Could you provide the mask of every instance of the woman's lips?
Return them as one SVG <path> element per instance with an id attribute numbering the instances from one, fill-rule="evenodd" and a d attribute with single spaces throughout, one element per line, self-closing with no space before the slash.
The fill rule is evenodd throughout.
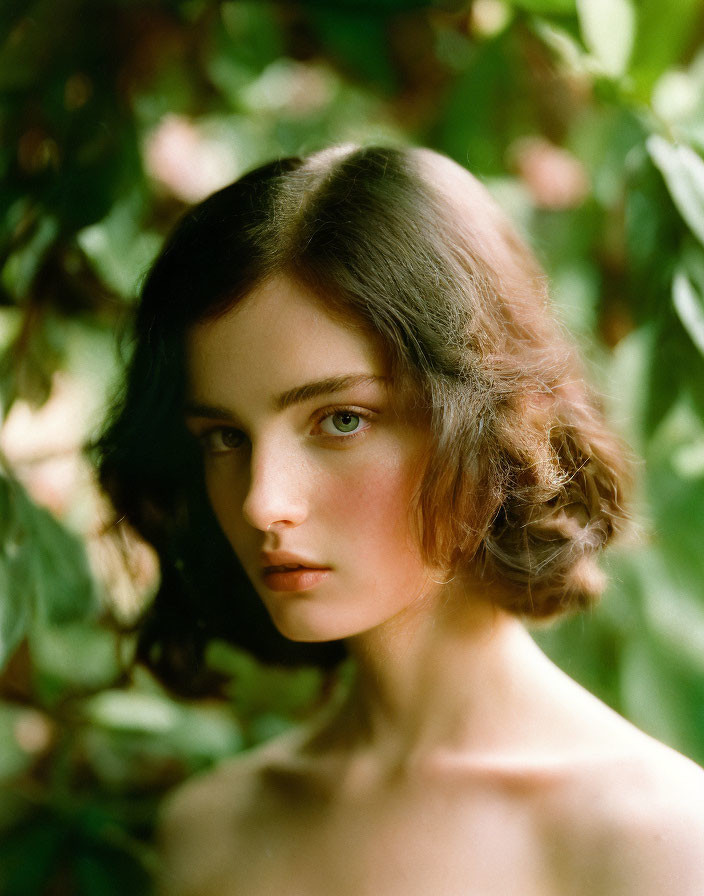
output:
<path id="1" fill-rule="evenodd" d="M 282 592 L 301 592 L 310 590 L 319 584 L 327 578 L 331 570 L 327 568 L 314 568 L 302 566 L 295 568 L 288 568 L 271 566 L 263 569 L 263 580 L 266 587 L 273 591 Z"/>

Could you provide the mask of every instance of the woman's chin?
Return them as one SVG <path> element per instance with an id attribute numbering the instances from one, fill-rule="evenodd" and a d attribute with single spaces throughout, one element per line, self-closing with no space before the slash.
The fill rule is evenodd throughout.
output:
<path id="1" fill-rule="evenodd" d="M 269 612 L 273 623 L 281 635 L 291 641 L 303 643 L 321 643 L 346 639 L 355 636 L 370 627 L 356 620 L 343 621 L 339 617 L 329 618 L 327 614 L 314 612 L 310 612 L 312 608 L 288 607 L 284 610 L 277 608 L 273 611 L 269 606 Z"/>

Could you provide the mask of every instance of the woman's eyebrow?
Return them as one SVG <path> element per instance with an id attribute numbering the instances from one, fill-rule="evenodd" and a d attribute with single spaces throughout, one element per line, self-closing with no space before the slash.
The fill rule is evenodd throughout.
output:
<path id="1" fill-rule="evenodd" d="M 346 374 L 306 383 L 286 391 L 275 397 L 273 401 L 274 408 L 278 411 L 282 411 L 292 406 L 325 394 L 331 394 L 352 388 L 387 381 L 387 377 L 369 374 Z M 233 420 L 236 416 L 233 411 L 225 407 L 198 402 L 187 401 L 184 406 L 184 413 L 186 417 L 199 417 L 222 420 Z"/>
<path id="2" fill-rule="evenodd" d="M 276 410 L 281 411 L 291 406 L 325 394 L 330 394 L 352 388 L 387 381 L 387 377 L 368 374 L 348 374 L 310 382 L 296 387 L 281 394 L 274 399 L 274 406 Z"/>

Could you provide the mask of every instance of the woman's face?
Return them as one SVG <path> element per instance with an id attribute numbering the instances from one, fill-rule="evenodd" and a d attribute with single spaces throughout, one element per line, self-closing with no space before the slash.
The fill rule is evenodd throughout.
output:
<path id="1" fill-rule="evenodd" d="M 329 316 L 317 300 L 289 279 L 276 277 L 218 319 L 195 325 L 188 337 L 189 387 L 186 424 L 202 443 L 208 494 L 219 523 L 279 630 L 290 639 L 306 641 L 330 640 L 359 634 L 391 618 L 429 592 L 428 574 L 414 536 L 410 514 L 413 496 L 419 482 L 427 436 L 418 412 L 405 410 L 390 381 L 381 350 L 369 337 Z"/>

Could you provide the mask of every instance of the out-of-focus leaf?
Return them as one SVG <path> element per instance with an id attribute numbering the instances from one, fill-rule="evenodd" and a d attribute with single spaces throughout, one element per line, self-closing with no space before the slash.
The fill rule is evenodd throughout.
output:
<path id="1" fill-rule="evenodd" d="M 40 221 L 31 239 L 17 251 L 11 254 L 2 270 L 2 283 L 9 292 L 20 299 L 24 299 L 47 251 L 51 246 L 58 232 L 58 223 L 56 219 L 50 216 L 45 216 Z"/>
<path id="2" fill-rule="evenodd" d="M 648 447 L 648 473 L 647 490 L 655 532 L 654 546 L 666 564 L 672 584 L 683 592 L 690 591 L 698 595 L 701 591 L 701 582 L 704 578 L 704 554 L 700 548 L 704 538 L 704 477 L 695 469 L 687 468 L 687 453 L 704 444 L 704 423 L 696 410 L 691 396 L 683 392 L 655 432 Z"/>
<path id="3" fill-rule="evenodd" d="M 383 15 L 391 13 L 412 10 L 425 7 L 429 5 L 441 7 L 455 8 L 463 5 L 463 0 L 425 0 L 337 0 L 335 6 L 342 10 L 355 13 L 359 12 Z M 311 7 L 324 6 L 330 7 L 330 0 L 303 0 L 302 5 Z"/>
<path id="4" fill-rule="evenodd" d="M 370 12 L 340 12 L 328 7 L 311 9 L 311 16 L 316 28 L 326 45 L 344 66 L 350 68 L 352 72 L 388 92 L 393 90 L 397 82 L 397 74 L 390 60 L 385 19 L 377 14 Z"/>
<path id="5" fill-rule="evenodd" d="M 66 529 L 46 510 L 34 504 L 18 481 L 0 474 L 0 502 L 8 511 L 4 529 L 9 535 L 0 546 L 0 586 L 6 590 L 0 602 L 0 665 L 4 664 L 23 633 L 34 625 L 60 624 L 84 617 L 96 608 L 96 590 L 88 566 L 84 547 L 80 540 Z"/>
<path id="6" fill-rule="evenodd" d="M 673 745 L 680 740 L 680 720 L 687 710 L 686 703 L 665 674 L 661 664 L 654 665 L 652 651 L 641 640 L 624 645 L 621 686 L 624 697 L 625 710 L 630 718 L 648 733 Z"/>
<path id="7" fill-rule="evenodd" d="M 61 321 L 49 310 L 44 309 L 36 304 L 24 312 L 24 318 L 13 339 L 0 354 L 0 410 L 6 415 L 15 400 L 22 399 L 34 407 L 41 407 L 50 396 L 53 374 L 61 367 L 65 358 L 66 344 L 66 333 Z"/>
<path id="8" fill-rule="evenodd" d="M 20 496 L 12 481 L 0 474 L 0 668 L 4 665 L 26 632 L 30 620 L 33 607 L 33 596 L 31 588 L 31 579 L 28 573 L 26 535 L 22 528 L 17 506 Z"/>
<path id="9" fill-rule="evenodd" d="M 576 10 L 576 0 L 512 0 L 511 5 L 536 14 L 545 15 L 556 14 L 560 15 L 572 13 Z"/>
<path id="10" fill-rule="evenodd" d="M 51 62 L 54 51 L 71 31 L 79 27 L 76 21 L 80 0 L 29 0 L 21 5 L 24 15 L 20 16 L 5 9 L 8 4 L 3 2 L 0 23 L 10 27 L 9 33 L 0 29 L 0 90 L 4 92 L 33 85 Z"/>
<path id="11" fill-rule="evenodd" d="M 565 29 L 558 26 L 548 19 L 538 19 L 532 24 L 538 36 L 557 56 L 568 68 L 576 72 L 589 72 L 589 63 L 587 55 L 576 38 Z"/>
<path id="12" fill-rule="evenodd" d="M 214 761 L 236 753 L 244 747 L 244 741 L 239 723 L 233 717 L 228 707 L 206 706 L 180 706 L 181 718 L 179 723 L 170 733 L 168 739 L 168 748 L 178 755 L 200 758 Z"/>
<path id="13" fill-rule="evenodd" d="M 478 175 L 497 175 L 505 173 L 503 158 L 505 147 L 498 147 L 491 133 L 502 116 L 502 99 L 510 88 L 507 66 L 508 49 L 503 38 L 481 44 L 471 65 L 456 79 L 446 101 L 445 114 L 435 137 L 436 146 Z M 517 128 L 525 126 L 521 119 L 521 114 L 518 110 L 511 123 Z"/>
<path id="14" fill-rule="evenodd" d="M 27 819 L 18 827 L 4 834 L 0 841 L 0 879 L 3 896 L 39 896 L 47 891 L 52 871 L 66 846 L 67 832 L 63 818 Z"/>
<path id="15" fill-rule="evenodd" d="M 704 245 L 704 160 L 687 145 L 673 145 L 658 135 L 653 135 L 647 139 L 647 148 L 655 164 L 662 173 L 671 196 L 678 210 L 689 227 L 699 240 Z"/>
<path id="16" fill-rule="evenodd" d="M 662 587 L 649 589 L 646 594 L 645 608 L 652 628 L 662 642 L 668 645 L 669 649 L 687 660 L 700 676 L 704 674 L 704 606 L 697 600 L 695 595 L 680 587 L 674 582 L 672 573 L 669 569 L 656 579 Z"/>
<path id="17" fill-rule="evenodd" d="M 31 646 L 34 663 L 40 675 L 49 677 L 60 685 L 81 689 L 94 689 L 108 686 L 119 674 L 116 634 L 98 626 L 94 620 L 82 623 L 78 622 L 60 626 L 38 626 L 33 633 Z"/>
<path id="18" fill-rule="evenodd" d="M 85 710 L 92 722 L 109 728 L 162 734 L 172 729 L 180 720 L 179 710 L 176 704 L 169 700 L 155 695 L 115 690 L 101 692 L 86 703 Z"/>
<path id="19" fill-rule="evenodd" d="M 237 752 L 243 744 L 238 724 L 225 706 L 186 706 L 178 704 L 167 696 L 133 690 L 123 691 L 115 689 L 101 692 L 84 703 L 84 713 L 92 725 L 102 727 L 107 732 L 122 736 L 139 737 L 139 748 L 144 750 L 151 741 L 151 751 L 168 755 L 199 756 L 213 760 Z"/>
<path id="20" fill-rule="evenodd" d="M 700 51 L 687 69 L 674 68 L 666 70 L 655 83 L 652 93 L 652 108 L 659 119 L 666 124 L 668 131 L 682 141 L 702 151 L 704 147 L 704 51 Z"/>
<path id="21" fill-rule="evenodd" d="M 704 249 L 694 240 L 688 238 L 683 247 L 678 254 L 677 264 L 674 270 L 672 286 L 673 303 L 682 323 L 692 338 L 693 343 L 702 351 L 701 338 L 702 313 L 704 315 Z"/>
<path id="22" fill-rule="evenodd" d="M 161 241 L 157 235 L 139 228 L 139 217 L 142 212 L 140 198 L 134 194 L 118 201 L 103 220 L 79 232 L 77 236 L 78 242 L 104 281 L 121 295 L 130 298 L 135 294 L 138 281 L 157 253 Z"/>
<path id="23" fill-rule="evenodd" d="M 704 686 L 702 677 L 692 675 L 678 648 L 658 643 L 646 635 L 623 646 L 622 682 L 625 710 L 630 718 L 647 732 L 689 755 L 700 762 L 704 759 L 704 750 L 701 745 L 701 727 L 704 722 Z M 664 579 L 650 585 L 668 590 L 668 580 Z"/>
<path id="24" fill-rule="evenodd" d="M 33 584 L 37 611 L 41 613 L 42 621 L 57 625 L 83 618 L 97 607 L 95 586 L 88 565 L 83 543 L 65 528 L 46 510 L 24 499 L 24 520 L 30 538 L 25 548 L 32 553 Z"/>
<path id="25" fill-rule="evenodd" d="M 582 34 L 585 44 L 603 68 L 604 73 L 612 77 L 619 77 L 625 73 L 633 47 L 636 24 L 636 15 L 631 0 L 576 0 L 577 10 Z"/>
<path id="26" fill-rule="evenodd" d="M 30 620 L 30 594 L 21 587 L 16 564 L 12 564 L 12 575 L 5 557 L 0 562 L 0 669 L 9 658 L 25 634 Z"/>
<path id="27" fill-rule="evenodd" d="M 672 291 L 673 304 L 682 323 L 695 344 L 704 356 L 704 299 L 701 288 L 697 287 L 683 267 L 678 267 L 673 278 Z"/>
<path id="28" fill-rule="evenodd" d="M 320 697 L 323 679 L 320 669 L 304 668 L 293 671 L 275 667 L 268 667 L 259 663 L 248 654 L 222 642 L 214 641 L 209 646 L 206 656 L 207 664 L 217 672 L 231 677 L 226 689 L 238 717 L 245 725 L 249 725 L 262 714 L 269 713 L 291 722 L 311 708 Z"/>
<path id="29" fill-rule="evenodd" d="M 225 31 L 230 40 L 230 52 L 234 58 L 254 72 L 258 71 L 282 55 L 284 50 L 281 32 L 277 24 L 273 4 L 238 0 L 235 2 L 226 2 L 221 5 L 220 12 Z"/>
<path id="30" fill-rule="evenodd" d="M 635 79 L 641 98 L 647 101 L 652 86 L 664 71 L 679 64 L 683 54 L 690 45 L 697 18 L 701 16 L 701 0 L 637 0 L 638 26 L 629 74 Z"/>
<path id="31" fill-rule="evenodd" d="M 14 727 L 25 709 L 21 707 L 0 704 L 0 782 L 5 781 L 26 769 L 34 759 L 32 754 L 21 748 L 14 733 Z M 2 829 L 1 818 L 0 819 L 0 830 Z"/>

